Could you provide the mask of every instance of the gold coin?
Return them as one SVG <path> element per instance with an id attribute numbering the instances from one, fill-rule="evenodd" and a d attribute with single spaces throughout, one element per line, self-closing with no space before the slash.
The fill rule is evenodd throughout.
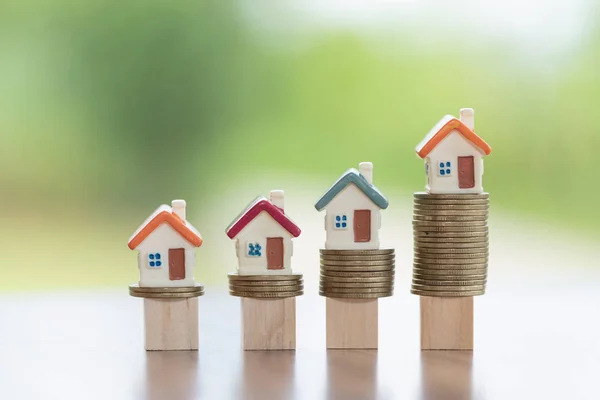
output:
<path id="1" fill-rule="evenodd" d="M 337 261 L 325 260 L 321 259 L 321 265 L 334 266 L 368 266 L 366 267 L 372 266 L 393 265 L 395 260 L 388 260 L 366 261 Z"/>
<path id="2" fill-rule="evenodd" d="M 416 236 L 418 232 L 419 233 L 427 235 L 433 234 L 444 234 L 444 236 L 448 237 L 447 233 L 469 233 L 488 234 L 488 227 L 481 227 L 477 226 L 475 227 L 453 226 L 428 226 L 424 227 L 414 227 L 413 232 Z"/>
<path id="3" fill-rule="evenodd" d="M 186 292 L 135 292 L 130 290 L 129 294 L 133 297 L 144 298 L 186 298 L 199 297 L 204 295 L 204 291 Z"/>
<path id="4" fill-rule="evenodd" d="M 487 255 L 478 256 L 477 258 L 473 257 L 469 258 L 467 257 L 461 258 L 457 257 L 449 258 L 428 257 L 424 257 L 421 255 L 415 255 L 414 259 L 414 263 L 434 265 L 445 264 L 454 265 L 461 264 L 459 265 L 476 264 L 483 264 L 488 262 Z"/>
<path id="5" fill-rule="evenodd" d="M 364 256 L 358 255 L 350 256 L 352 255 L 346 256 L 321 255 L 319 259 L 326 261 L 389 261 L 395 259 L 395 255 L 391 254 L 392 255 L 386 255 Z"/>
<path id="6" fill-rule="evenodd" d="M 487 280 L 467 280 L 457 281 L 451 280 L 453 281 L 443 280 L 445 281 L 427 280 L 418 279 L 412 278 L 412 285 L 435 286 L 477 286 L 486 284 Z"/>
<path id="7" fill-rule="evenodd" d="M 359 271 L 366 272 L 373 272 L 388 271 L 396 269 L 395 268 L 394 264 L 383 265 L 367 266 L 363 265 L 359 266 L 333 265 L 335 266 L 325 265 L 321 264 L 321 272 L 329 273 L 326 271 L 351 271 L 355 272 Z"/>
<path id="8" fill-rule="evenodd" d="M 423 221 L 413 220 L 412 223 L 415 229 L 426 227 L 464 227 L 468 228 L 475 227 L 487 227 L 487 221 L 460 221 L 456 222 L 450 221 Z"/>
<path id="9" fill-rule="evenodd" d="M 457 268 L 453 266 L 453 268 L 437 268 L 439 269 L 413 267 L 413 274 L 430 275 L 462 275 L 466 276 L 471 275 L 487 275 L 487 267 L 479 268 Z"/>
<path id="10" fill-rule="evenodd" d="M 428 269 L 466 269 L 487 268 L 488 266 L 487 261 L 473 264 L 474 263 L 464 262 L 462 261 L 471 261 L 468 259 L 462 259 L 457 262 L 453 264 L 445 264 L 433 263 L 426 261 L 427 262 L 422 262 L 418 260 L 413 260 L 413 267 L 417 268 Z"/>
<path id="11" fill-rule="evenodd" d="M 286 286 L 302 284 L 303 279 L 296 280 L 292 280 L 272 281 L 274 280 L 268 281 L 244 281 L 230 280 L 230 285 L 243 286 L 253 287 L 256 286 Z"/>
<path id="12" fill-rule="evenodd" d="M 413 280 L 417 279 L 418 280 L 444 281 L 453 281 L 476 280 L 487 280 L 487 273 L 475 274 L 433 274 L 417 272 L 413 272 Z M 458 270 L 462 272 L 466 270 L 464 270 Z"/>
<path id="13" fill-rule="evenodd" d="M 489 199 L 489 193 L 485 193 L 453 194 L 434 194 L 426 192 L 414 192 L 414 199 L 425 199 L 448 200 L 470 200 L 485 199 Z"/>
<path id="14" fill-rule="evenodd" d="M 460 222 L 464 223 L 469 222 L 480 222 L 485 221 L 486 223 L 488 219 L 488 215 L 469 215 L 457 216 L 437 215 L 433 215 L 413 214 L 413 221 L 420 222 L 448 222 L 446 223 Z"/>
<path id="15" fill-rule="evenodd" d="M 411 293 L 417 295 L 421 296 L 434 297 L 469 297 L 483 295 L 485 292 L 485 290 L 466 291 L 462 292 L 453 292 L 431 291 L 427 291 L 421 290 L 411 289 Z"/>
<path id="16" fill-rule="evenodd" d="M 341 277 L 356 278 L 366 278 L 393 277 L 395 274 L 395 270 L 373 272 L 367 271 L 354 271 L 325 271 L 321 270 L 321 276 L 329 278 Z"/>
<path id="17" fill-rule="evenodd" d="M 303 285 L 299 284 L 301 285 L 285 286 L 264 287 L 250 286 L 245 286 L 229 285 L 229 289 L 233 291 L 252 292 L 289 292 L 299 290 L 303 290 Z"/>
<path id="18" fill-rule="evenodd" d="M 298 296 L 303 295 L 303 291 L 299 290 L 286 292 L 250 292 L 244 291 L 230 290 L 230 295 L 238 297 L 261 298 L 281 298 L 294 297 Z"/>
<path id="19" fill-rule="evenodd" d="M 415 240 L 414 243 L 414 247 L 422 248 L 441 249 L 458 249 L 481 248 L 488 248 L 489 244 L 488 240 L 481 241 L 461 242 L 423 242 Z"/>
<path id="20" fill-rule="evenodd" d="M 422 199 L 415 199 L 414 205 L 454 205 L 469 206 L 473 205 L 480 206 L 488 206 L 490 201 L 486 199 L 474 200 L 444 200 Z"/>
<path id="21" fill-rule="evenodd" d="M 438 245 L 444 245 L 449 246 L 457 244 L 465 244 L 482 243 L 482 245 L 489 243 L 489 236 L 477 236 L 462 238 L 464 237 L 433 237 L 415 236 L 413 240 L 413 244 L 417 244 L 420 246 L 428 246 L 430 247 Z"/>
<path id="22" fill-rule="evenodd" d="M 468 291 L 485 290 L 485 284 L 481 285 L 463 286 L 446 286 L 424 285 L 416 284 L 412 283 L 411 288 L 416 290 L 431 291 L 450 291 L 457 292 Z"/>
<path id="23" fill-rule="evenodd" d="M 193 286 L 179 287 L 148 287 L 146 286 L 140 287 L 139 284 L 133 284 L 129 285 L 129 290 L 138 293 L 179 293 L 190 293 L 204 290 L 204 285 L 197 283 Z"/>
<path id="24" fill-rule="evenodd" d="M 389 297 L 393 295 L 393 291 L 377 293 L 333 293 L 329 292 L 319 291 L 319 295 L 332 298 L 360 299 L 374 299 L 386 297 Z"/>
<path id="25" fill-rule="evenodd" d="M 427 217 L 447 217 L 451 218 L 462 217 L 485 217 L 489 216 L 489 210 L 426 210 L 419 208 L 415 208 L 413 211 L 413 215 L 419 215 Z"/>
<path id="26" fill-rule="evenodd" d="M 484 212 L 489 210 L 489 205 L 470 205 L 448 204 L 424 204 L 414 203 L 414 211 L 430 211 L 435 212 L 448 213 L 448 215 L 455 215 L 449 213 L 476 212 Z"/>
<path id="27" fill-rule="evenodd" d="M 321 281 L 333 282 L 352 283 L 370 283 L 389 282 L 394 282 L 394 275 L 378 277 L 345 277 L 320 275 Z"/>
<path id="28" fill-rule="evenodd" d="M 325 287 L 320 284 L 319 290 L 324 292 L 331 293 L 373 293 L 388 292 L 391 290 L 390 287 L 386 287 L 364 288 L 359 288 L 351 287 L 353 288 L 339 287 Z"/>
<path id="29" fill-rule="evenodd" d="M 320 249 L 320 254 L 325 255 L 337 255 L 342 256 L 359 255 L 366 256 L 373 255 L 371 256 L 380 255 L 387 255 L 394 254 L 395 250 L 393 249 L 384 249 L 362 250 L 344 250 L 324 249 Z"/>
<path id="30" fill-rule="evenodd" d="M 320 283 L 320 287 L 327 291 L 330 288 L 385 288 L 392 289 L 394 285 L 394 282 L 380 282 L 358 283 L 336 282 L 323 281 L 323 279 Z"/>
<path id="31" fill-rule="evenodd" d="M 415 246 L 414 253 L 417 254 L 421 254 L 425 257 L 446 258 L 470 258 L 485 257 L 489 255 L 489 247 L 459 248 L 435 248 Z"/>
<path id="32" fill-rule="evenodd" d="M 460 239 L 465 240 L 480 239 L 485 238 L 486 240 L 489 236 L 487 228 L 479 231 L 467 232 L 450 232 L 444 231 L 440 232 L 426 231 L 417 230 L 413 229 L 413 232 L 415 240 L 424 240 L 428 239 L 432 240 L 447 239 Z"/>
<path id="33" fill-rule="evenodd" d="M 237 273 L 229 273 L 228 276 L 231 281 L 272 281 L 293 280 L 297 280 L 302 279 L 302 273 L 296 273 L 285 275 L 240 275 L 236 272 Z"/>
<path id="34" fill-rule="evenodd" d="M 489 215 L 488 211 L 453 211 L 452 213 L 447 211 L 431 210 L 414 210 L 413 217 L 416 220 L 423 220 L 456 221 L 487 220 Z"/>

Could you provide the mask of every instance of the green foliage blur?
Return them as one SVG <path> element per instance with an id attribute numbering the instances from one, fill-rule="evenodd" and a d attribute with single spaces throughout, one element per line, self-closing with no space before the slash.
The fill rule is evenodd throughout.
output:
<path id="1" fill-rule="evenodd" d="M 517 215 L 527 215 L 561 227 L 597 233 L 598 161 L 592 154 L 600 147 L 597 118 L 600 101 L 600 23 L 597 12 L 587 14 L 586 28 L 579 41 L 553 57 L 530 57 L 501 41 L 489 40 L 475 32 L 433 32 L 431 41 L 418 37 L 409 27 L 376 34 L 346 26 L 305 25 L 290 17 L 299 1 L 270 6 L 268 2 L 192 1 L 3 0 L 0 4 L 0 157 L 1 245 L 6 256 L 0 267 L 0 289 L 22 289 L 49 284 L 58 287 L 120 284 L 136 274 L 125 246 L 128 236 L 155 207 L 173 198 L 185 198 L 190 204 L 201 205 L 216 187 L 232 184 L 253 170 L 280 170 L 333 180 L 345 169 L 367 159 L 376 163 L 378 185 L 409 193 L 424 187 L 423 165 L 413 152 L 416 144 L 444 114 L 457 114 L 460 107 L 473 107 L 476 112 L 476 130 L 494 149 L 486 160 L 485 189 L 493 194 L 494 205 Z M 48 273 L 48 262 L 62 273 Z M 90 266 L 107 265 L 109 273 Z"/>

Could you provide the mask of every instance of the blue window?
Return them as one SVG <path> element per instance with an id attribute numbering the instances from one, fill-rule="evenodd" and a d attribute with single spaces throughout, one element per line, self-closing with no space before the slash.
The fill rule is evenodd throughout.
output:
<path id="1" fill-rule="evenodd" d="M 449 161 L 440 161 L 438 164 L 439 169 L 438 170 L 438 175 L 444 177 L 453 175 L 452 174 L 452 163 Z"/>
<path id="2" fill-rule="evenodd" d="M 249 242 L 247 246 L 247 256 L 252 257 L 261 257 L 262 255 L 262 246 L 258 243 L 253 243 Z"/>
<path id="3" fill-rule="evenodd" d="M 162 265 L 162 258 L 160 253 L 149 253 L 148 256 L 148 264 L 150 268 L 160 268 Z"/>
<path id="4" fill-rule="evenodd" d="M 336 229 L 346 229 L 347 227 L 347 215 L 343 214 L 338 214 L 340 215 L 335 215 L 334 220 L 334 225 Z"/>

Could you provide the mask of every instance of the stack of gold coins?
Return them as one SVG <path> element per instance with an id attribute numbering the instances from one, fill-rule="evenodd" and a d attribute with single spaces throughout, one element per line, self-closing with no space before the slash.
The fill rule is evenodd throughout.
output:
<path id="1" fill-rule="evenodd" d="M 320 282 L 319 295 L 336 298 L 350 298 L 359 299 L 376 298 L 392 296 L 393 292 L 395 271 L 395 255 L 393 249 L 375 250 L 328 250 L 320 249 L 320 256 Z"/>
<path id="2" fill-rule="evenodd" d="M 303 283 L 302 274 L 295 273 L 288 275 L 240 275 L 237 273 L 229 273 L 229 286 L 231 295 L 240 297 L 261 298 L 283 298 L 299 296 L 303 294 Z"/>
<path id="3" fill-rule="evenodd" d="M 442 194 L 414 193 L 414 217 L 413 221 L 414 237 L 414 263 L 411 293 L 423 296 L 450 297 L 463 297 L 481 295 L 485 293 L 489 252 L 488 227 L 489 194 Z"/>
<path id="4" fill-rule="evenodd" d="M 184 287 L 141 287 L 137 284 L 133 284 L 129 286 L 129 292 L 131 296 L 145 298 L 187 298 L 203 296 L 204 294 L 204 286 L 200 284 L 195 284 L 194 286 Z"/>

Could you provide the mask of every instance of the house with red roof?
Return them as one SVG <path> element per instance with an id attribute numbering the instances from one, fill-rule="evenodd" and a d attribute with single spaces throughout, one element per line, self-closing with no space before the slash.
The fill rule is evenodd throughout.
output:
<path id="1" fill-rule="evenodd" d="M 292 273 L 291 264 L 291 257 L 293 253 L 292 239 L 299 236 L 302 230 L 284 213 L 284 192 L 280 190 L 272 190 L 269 199 L 259 197 L 249 204 L 244 210 L 226 229 L 226 233 L 229 238 L 236 240 L 236 249 L 238 260 L 238 275 L 287 275 Z"/>
<path id="2" fill-rule="evenodd" d="M 469 108 L 460 109 L 460 120 L 448 114 L 438 122 L 419 144 L 416 149 L 417 155 L 425 161 L 427 181 L 427 190 L 433 194 L 483 193 L 482 178 L 484 170 L 483 157 L 490 154 L 492 149 L 474 130 L 474 110 Z"/>
<path id="3" fill-rule="evenodd" d="M 172 200 L 172 206 L 162 205 L 151 214 L 129 239 L 128 246 L 131 250 L 138 250 L 138 267 L 140 271 L 139 287 L 184 287 L 195 286 L 194 273 L 195 255 L 194 248 L 201 246 L 203 242 L 199 232 L 186 220 L 186 202 L 182 200 Z"/>

